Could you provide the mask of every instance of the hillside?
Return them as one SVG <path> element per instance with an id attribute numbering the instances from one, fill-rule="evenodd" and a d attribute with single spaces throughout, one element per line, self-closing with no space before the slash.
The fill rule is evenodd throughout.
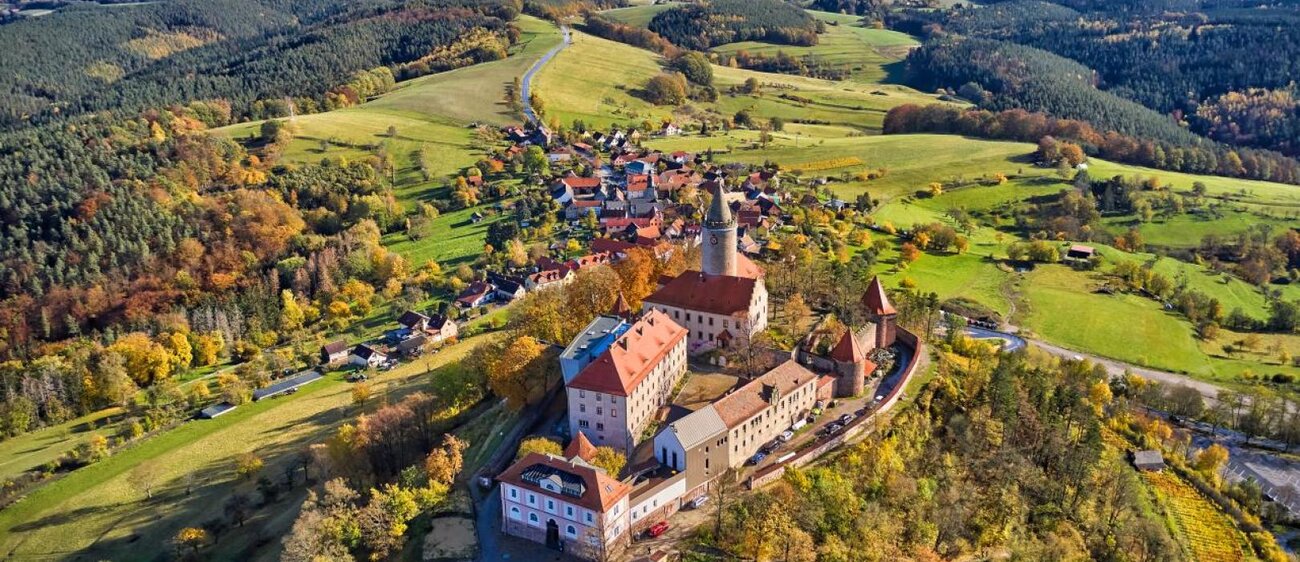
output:
<path id="1" fill-rule="evenodd" d="M 782 0 L 715 0 L 706 4 L 685 4 L 658 13 L 649 21 L 648 28 L 681 47 L 697 50 L 704 50 L 717 45 L 741 41 L 758 40 L 791 45 L 813 45 L 817 43 L 820 26 L 815 19 L 802 10 Z"/>

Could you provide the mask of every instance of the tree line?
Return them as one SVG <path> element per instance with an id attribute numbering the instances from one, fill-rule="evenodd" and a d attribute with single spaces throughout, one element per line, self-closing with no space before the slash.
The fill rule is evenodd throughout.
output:
<path id="1" fill-rule="evenodd" d="M 994 111 L 938 105 L 920 106 L 908 104 L 892 108 L 886 116 L 883 127 L 886 134 L 929 132 L 959 134 L 987 138 L 1037 142 L 1046 136 L 1077 142 L 1088 154 L 1119 162 L 1183 172 L 1265 180 L 1286 183 L 1300 183 L 1300 162 L 1275 152 L 1252 149 L 1239 149 L 1207 141 L 1185 144 L 1101 128 L 1086 120 L 1063 118 L 1046 113 L 1017 109 Z"/>
<path id="2" fill-rule="evenodd" d="M 1129 2 L 1046 2 L 1019 0 L 982 7 L 936 12 L 911 11 L 903 17 L 912 27 L 929 25 L 932 32 L 1018 43 L 1070 59 L 1095 72 L 1097 87 L 1182 122 L 1195 132 L 1238 145 L 1279 150 L 1295 156 L 1295 124 L 1300 107 L 1290 98 L 1300 66 L 1300 33 L 1295 24 L 1300 18 L 1300 8 L 1251 1 L 1229 2 L 1177 2 L 1167 11 L 1158 9 L 1159 2 L 1138 7 Z M 1257 114 L 1272 111 L 1273 119 L 1259 119 Z"/>
<path id="3" fill-rule="evenodd" d="M 687 4 L 658 13 L 650 22 L 649 29 L 680 47 L 702 51 L 718 45 L 749 40 L 805 46 L 818 44 L 817 35 L 824 25 L 796 6 L 780 0 L 716 0 L 707 4 Z"/>

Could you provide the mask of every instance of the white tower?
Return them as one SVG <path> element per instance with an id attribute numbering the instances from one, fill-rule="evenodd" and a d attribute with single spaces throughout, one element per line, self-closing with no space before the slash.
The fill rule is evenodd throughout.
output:
<path id="1" fill-rule="evenodd" d="M 708 275 L 720 275 L 735 276 L 737 272 L 737 227 L 735 219 L 724 199 L 721 181 L 714 181 L 710 189 L 713 199 L 704 219 L 703 229 L 702 272 Z"/>

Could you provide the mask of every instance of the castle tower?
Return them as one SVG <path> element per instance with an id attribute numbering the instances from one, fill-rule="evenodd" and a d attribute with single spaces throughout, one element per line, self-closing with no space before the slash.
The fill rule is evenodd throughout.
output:
<path id="1" fill-rule="evenodd" d="M 834 363 L 837 377 L 835 388 L 835 397 L 841 397 L 859 396 L 865 389 L 865 377 L 869 371 L 874 371 L 876 365 L 869 361 L 850 328 L 846 331 L 840 340 L 830 353 L 830 357 Z"/>
<path id="2" fill-rule="evenodd" d="M 713 199 L 704 219 L 703 229 L 702 272 L 707 275 L 718 275 L 737 276 L 737 224 L 725 200 L 721 182 L 715 180 L 709 188 Z"/>
<path id="3" fill-rule="evenodd" d="M 876 330 L 875 347 L 880 348 L 886 348 L 892 345 L 896 339 L 896 328 L 895 323 L 897 312 L 889 301 L 881 283 L 878 277 L 873 277 L 865 294 L 862 299 L 862 303 L 871 321 L 876 324 Z"/>

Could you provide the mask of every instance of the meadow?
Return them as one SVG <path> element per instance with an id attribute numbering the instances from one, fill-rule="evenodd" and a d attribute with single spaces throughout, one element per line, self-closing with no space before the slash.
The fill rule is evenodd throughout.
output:
<path id="1" fill-rule="evenodd" d="M 235 479 L 234 458 L 241 453 L 255 453 L 267 463 L 263 473 L 276 480 L 282 477 L 283 469 L 305 445 L 323 440 L 339 424 L 351 420 L 363 410 L 352 403 L 351 386 L 338 371 L 294 394 L 249 404 L 214 420 L 191 421 L 137 444 L 101 462 L 76 471 L 40 489 L 0 513 L 0 549 L 9 556 L 21 558 L 38 555 L 70 556 L 75 553 L 95 559 L 132 559 L 138 552 L 136 545 L 164 545 L 181 527 L 197 525 L 221 514 L 220 507 L 232 493 L 251 491 L 253 482 Z M 240 529 L 230 529 L 209 553 L 212 560 L 275 559 L 280 538 L 292 524 L 303 495 L 300 487 L 279 502 L 259 511 Z M 374 396 L 367 409 L 427 387 L 443 367 L 455 363 L 480 341 L 474 337 L 448 348 L 436 355 L 400 366 L 373 379 Z M 134 482 L 142 464 L 157 470 L 158 485 L 151 500 Z M 187 483 L 187 474 L 197 477 Z"/>
<path id="2" fill-rule="evenodd" d="M 638 89 L 650 79 L 663 71 L 664 58 L 649 51 L 575 31 L 572 45 L 559 53 L 537 76 L 536 91 L 543 101 L 547 120 L 554 118 L 566 126 L 578 118 L 590 126 L 641 124 L 642 120 L 656 123 L 665 120 L 690 121 L 693 115 L 702 114 L 730 118 L 743 109 L 760 119 L 779 117 L 789 122 L 804 120 L 850 128 L 857 131 L 878 130 L 888 108 L 905 103 L 934 103 L 936 98 L 905 87 L 845 81 L 839 82 L 789 75 L 765 73 L 714 65 L 714 84 L 721 92 L 753 78 L 763 85 L 758 94 L 723 94 L 714 102 L 692 102 L 682 107 L 655 106 L 639 96 Z"/>
<path id="3" fill-rule="evenodd" d="M 911 48 L 920 43 L 913 37 L 897 31 L 867 28 L 860 25 L 856 16 L 810 11 L 813 16 L 828 23 L 826 32 L 818 36 L 819 40 L 817 45 L 805 47 L 782 45 L 750 41 L 731 43 L 713 48 L 712 52 L 724 57 L 731 56 L 743 51 L 756 55 L 774 56 L 779 52 L 798 58 L 811 56 L 830 66 L 849 69 L 850 81 L 859 83 L 874 84 L 899 80 L 896 75 L 901 69 L 901 60 Z"/>

